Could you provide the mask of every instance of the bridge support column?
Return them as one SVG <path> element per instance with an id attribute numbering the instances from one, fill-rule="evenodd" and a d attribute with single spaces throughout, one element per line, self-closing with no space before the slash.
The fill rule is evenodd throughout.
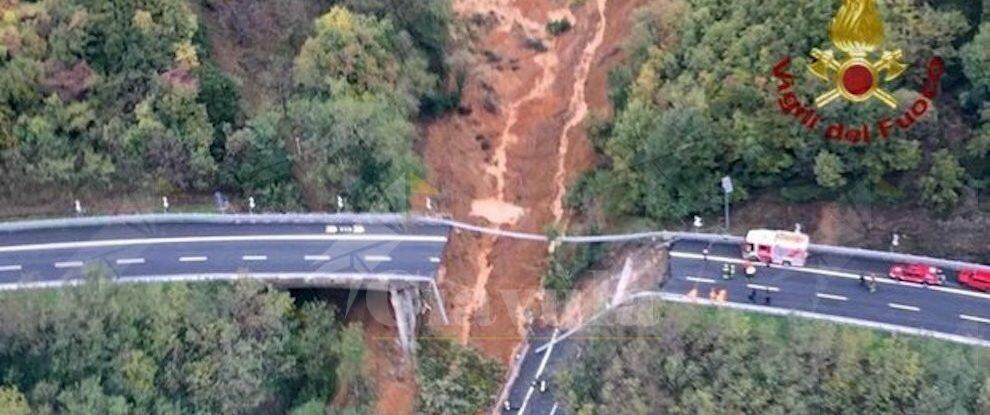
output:
<path id="1" fill-rule="evenodd" d="M 415 339 L 417 320 L 417 316 L 420 310 L 421 302 L 419 288 L 415 286 L 394 286 L 389 286 L 390 300 L 394 313 L 401 347 L 406 356 L 411 356 L 415 351 Z"/>

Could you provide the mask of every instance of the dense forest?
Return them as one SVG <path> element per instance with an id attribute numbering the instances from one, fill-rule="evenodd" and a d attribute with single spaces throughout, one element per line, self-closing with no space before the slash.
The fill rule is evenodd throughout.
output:
<path id="1" fill-rule="evenodd" d="M 219 189 L 254 198 L 267 210 L 329 209 L 338 194 L 355 210 L 405 210 L 410 187 L 422 174 L 422 166 L 412 149 L 416 118 L 443 112 L 458 100 L 456 85 L 446 88 L 453 74 L 446 56 L 451 15 L 449 0 L 413 1 L 406 0 L 346 1 L 333 6 L 308 27 L 281 94 L 249 115 L 241 104 L 238 82 L 214 64 L 204 26 L 186 0 L 56 0 L 37 2 L 2 0 L 0 4 L 0 177 L 18 179 L 0 181 L 0 198 L 16 203 L 16 195 L 37 186 L 73 193 L 94 190 L 125 192 L 149 188 L 160 194 L 210 192 Z M 201 7 L 215 9 L 223 5 L 204 0 Z"/>
<path id="2" fill-rule="evenodd" d="M 903 338 L 869 330 L 707 308 L 656 303 L 639 305 L 625 321 L 638 324 L 599 326 L 588 337 L 596 340 L 582 342 L 583 355 L 555 379 L 566 392 L 566 402 L 574 414 L 630 414 L 653 413 L 676 414 L 881 414 L 902 413 L 925 414 L 982 414 L 990 412 L 990 354 L 986 350 L 913 337 Z"/>
<path id="3" fill-rule="evenodd" d="M 88 284 L 72 289 L 0 294 L 0 407 L 5 414 L 21 413 L 109 414 L 266 413 L 323 414 L 333 400 L 335 413 L 369 413 L 374 391 L 364 369 L 364 347 L 361 326 L 340 324 L 333 307 L 321 302 L 294 303 L 288 294 L 254 283 L 190 285 L 186 284 L 122 285 L 94 277 Z"/>
<path id="4" fill-rule="evenodd" d="M 820 131 L 810 131 L 778 108 L 777 80 L 771 76 L 775 65 L 786 56 L 793 58 L 789 69 L 796 79 L 795 92 L 802 102 L 811 103 L 827 86 L 807 72 L 812 48 L 829 49 L 828 27 L 841 2 L 689 0 L 654 0 L 638 11 L 627 47 L 628 64 L 611 73 L 612 99 L 617 114 L 613 122 L 600 122 L 592 127 L 593 142 L 605 162 L 572 189 L 570 202 L 586 208 L 599 206 L 603 211 L 664 221 L 717 210 L 721 203 L 719 178 L 728 174 L 735 179 L 735 201 L 770 192 L 789 202 L 836 200 L 858 203 L 918 203 L 936 214 L 947 214 L 960 205 L 982 203 L 990 172 L 990 18 L 988 2 L 891 0 L 877 2 L 887 35 L 882 50 L 902 49 L 908 69 L 902 77 L 884 85 L 901 103 L 896 111 L 875 100 L 859 104 L 841 102 L 817 110 L 823 119 L 856 125 L 902 114 L 919 95 L 931 57 L 940 56 L 946 64 L 941 91 L 931 110 L 908 131 L 899 131 L 884 140 L 876 136 L 871 142 L 854 144 L 824 138 Z"/>

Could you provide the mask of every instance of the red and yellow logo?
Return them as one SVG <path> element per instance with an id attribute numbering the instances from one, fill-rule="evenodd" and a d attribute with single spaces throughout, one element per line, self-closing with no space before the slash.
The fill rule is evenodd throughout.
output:
<path id="1" fill-rule="evenodd" d="M 845 0 L 832 20 L 829 33 L 833 49 L 812 49 L 811 56 L 816 60 L 807 67 L 812 75 L 831 84 L 832 88 L 817 97 L 813 106 L 804 104 L 795 92 L 796 78 L 789 71 L 791 57 L 784 57 L 773 67 L 772 75 L 777 81 L 778 98 L 777 105 L 781 112 L 794 118 L 808 130 L 820 132 L 826 139 L 851 143 L 866 143 L 876 139 L 885 139 L 898 130 L 908 130 L 929 111 L 938 94 L 940 81 L 944 71 L 943 61 L 937 55 L 929 61 L 925 83 L 914 100 L 898 115 L 885 116 L 874 121 L 857 124 L 835 123 L 824 123 L 818 110 L 841 98 L 854 103 L 860 103 L 875 99 L 893 108 L 898 108 L 898 99 L 880 85 L 884 82 L 890 82 L 902 76 L 908 67 L 902 60 L 904 56 L 902 50 L 880 50 L 885 40 L 884 28 L 874 0 Z"/>
<path id="2" fill-rule="evenodd" d="M 835 87 L 817 98 L 815 102 L 818 108 L 823 107 L 841 97 L 853 102 L 862 102 L 875 98 L 893 108 L 897 108 L 897 99 L 879 86 L 880 76 L 885 74 L 884 81 L 890 82 L 903 74 L 907 66 L 901 61 L 903 54 L 900 49 L 881 52 L 878 60 L 874 61 L 869 60 L 871 54 L 880 48 L 885 38 L 883 23 L 880 17 L 874 0 L 845 0 L 832 22 L 829 35 L 833 45 L 846 56 L 844 60 L 837 59 L 834 51 L 814 49 L 810 53 L 817 61 L 808 66 L 811 73 L 828 82 L 834 83 Z"/>

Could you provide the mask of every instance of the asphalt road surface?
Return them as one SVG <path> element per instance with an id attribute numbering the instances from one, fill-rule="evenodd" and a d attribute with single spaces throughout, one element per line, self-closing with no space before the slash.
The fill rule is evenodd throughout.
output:
<path id="1" fill-rule="evenodd" d="M 826 315 L 928 330 L 986 340 L 990 340 L 990 295 L 959 287 L 952 272 L 948 273 L 945 287 L 931 287 L 894 281 L 884 277 L 891 266 L 889 262 L 833 255 L 811 254 L 806 267 L 800 269 L 783 267 L 759 267 L 753 280 L 747 280 L 742 274 L 739 246 L 732 244 L 714 244 L 686 241 L 674 244 L 671 251 L 670 276 L 659 291 L 674 294 L 687 294 L 695 289 L 700 298 L 707 298 L 712 291 L 726 290 L 728 302 L 811 312 Z M 512 409 L 497 408 L 503 414 L 565 414 L 567 409 L 560 405 L 558 388 L 552 382 L 553 376 L 571 361 L 580 357 L 582 342 L 590 340 L 581 337 L 581 332 L 555 343 L 548 358 L 538 350 L 548 343 L 552 329 L 544 328 L 530 334 L 528 352 L 522 359 L 518 377 L 510 387 L 509 398 Z M 875 273 L 879 275 L 876 291 L 872 293 L 859 282 L 859 274 Z M 723 263 L 736 263 L 737 274 L 728 280 L 721 279 Z M 538 387 L 543 380 L 549 381 L 545 392 L 539 392 Z M 527 392 L 535 386 L 537 390 L 526 399 Z M 701 253 L 708 248 L 708 259 Z M 540 370 L 544 357 L 547 361 Z M 525 400 L 524 412 L 520 411 Z"/>
<path id="2" fill-rule="evenodd" d="M 28 284 L 58 283 L 83 277 L 88 269 L 98 267 L 109 270 L 113 278 L 145 280 L 195 279 L 199 276 L 239 274 L 278 274 L 324 276 L 333 275 L 364 276 L 389 276 L 433 279 L 439 265 L 447 238 L 448 227 L 413 223 L 384 223 L 362 224 L 344 219 L 340 221 L 313 221 L 306 223 L 201 223 L 165 222 L 116 224 L 97 226 L 44 227 L 0 231 L 0 288 L 13 289 Z"/>

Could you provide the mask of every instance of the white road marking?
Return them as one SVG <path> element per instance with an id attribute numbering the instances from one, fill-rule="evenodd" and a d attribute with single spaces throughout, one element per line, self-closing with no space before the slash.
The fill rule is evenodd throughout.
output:
<path id="1" fill-rule="evenodd" d="M 116 260 L 116 264 L 121 265 L 142 264 L 146 263 L 144 258 L 126 258 L 124 259 L 118 259 Z"/>
<path id="2" fill-rule="evenodd" d="M 310 261 L 330 261 L 331 257 L 327 255 L 305 255 L 303 260 Z"/>
<path id="3" fill-rule="evenodd" d="M 860 274 L 838 271 L 804 267 L 791 267 L 779 265 L 774 265 L 773 268 L 784 269 L 791 271 L 828 276 L 857 280 L 861 278 Z M 990 293 L 985 293 L 976 291 L 940 286 L 928 286 L 927 289 L 947 293 L 985 299 L 990 300 Z M 926 288 L 924 285 L 893 280 L 888 278 L 878 278 L 877 282 L 883 284 L 904 286 L 922 289 Z M 703 260 L 704 256 L 700 254 L 673 251 L 669 254 L 672 258 Z M 745 261 L 738 258 L 734 258 L 708 255 L 708 260 L 717 262 L 721 262 L 741 264 Z M 759 267 L 767 267 L 766 263 L 752 262 L 753 265 Z"/>
<path id="4" fill-rule="evenodd" d="M 707 278 L 695 277 L 694 277 L 689 276 L 684 278 L 688 281 L 690 281 L 700 283 L 714 284 L 715 280 Z"/>
<path id="5" fill-rule="evenodd" d="M 559 406 L 557 402 L 555 402 L 549 414 L 550 415 L 555 415 L 558 410 L 558 406 Z"/>
<path id="6" fill-rule="evenodd" d="M 892 308 L 907 311 L 917 312 L 920 311 L 920 308 L 915 306 L 906 305 L 895 303 L 888 303 L 888 306 Z"/>
<path id="7" fill-rule="evenodd" d="M 55 268 L 78 268 L 83 266 L 85 264 L 81 261 L 68 261 L 64 262 L 57 262 L 54 264 Z"/>
<path id="8" fill-rule="evenodd" d="M 986 318 L 968 315 L 964 314 L 960 314 L 959 317 L 962 319 L 981 323 L 990 324 L 990 318 Z"/>
<path id="9" fill-rule="evenodd" d="M 447 236 L 415 235 L 383 234 L 341 234 L 335 235 L 313 234 L 301 234 L 299 235 L 235 235 L 157 238 L 82 241 L 4 246 L 0 246 L 0 253 L 66 249 L 74 249 L 125 246 L 167 244 L 211 243 L 224 242 L 269 242 L 292 241 L 312 242 L 331 241 L 370 242 L 407 242 L 430 243 L 447 243 Z"/>
<path id="10" fill-rule="evenodd" d="M 242 260 L 247 261 L 265 261 L 268 259 L 267 256 L 261 255 L 246 255 L 242 257 Z"/>
<path id="11" fill-rule="evenodd" d="M 146 283 L 224 281 L 235 281 L 247 278 L 272 281 L 320 281 L 320 286 L 328 286 L 322 283 L 339 284 L 330 286 L 351 287 L 357 283 L 361 283 L 364 288 L 387 291 L 390 282 L 395 281 L 424 284 L 435 286 L 435 279 L 431 276 L 409 275 L 385 273 L 325 273 L 321 272 L 309 273 L 254 273 L 246 274 L 242 272 L 236 273 L 206 273 L 154 275 L 126 276 L 115 279 L 117 283 Z M 62 279 L 49 281 L 5 283 L 0 283 L 0 291 L 7 291 L 78 286 L 85 283 L 85 279 Z M 370 286 L 368 277 L 373 277 Z"/>
<path id="12" fill-rule="evenodd" d="M 525 414 L 525 410 L 531 397 L 535 390 L 536 386 L 536 381 L 540 379 L 545 369 L 557 339 L 560 330 L 555 328 L 553 332 L 549 343 L 549 347 L 545 352 L 537 371 L 534 376 L 533 383 L 528 389 L 523 401 L 517 412 L 519 414 Z"/>
<path id="13" fill-rule="evenodd" d="M 4 266 L 0 266 L 0 272 L 9 271 L 18 271 L 22 270 L 22 266 L 20 265 L 8 265 Z"/>
<path id="14" fill-rule="evenodd" d="M 438 257 L 430 257 L 429 259 L 431 263 L 440 263 L 441 261 L 442 260 Z"/>
<path id="15" fill-rule="evenodd" d="M 179 258 L 180 263 L 181 262 L 203 262 L 207 261 L 208 258 L 205 256 L 185 256 Z"/>
<path id="16" fill-rule="evenodd" d="M 824 299 L 827 299 L 841 301 L 847 301 L 848 297 L 844 296 L 824 293 L 816 293 L 816 297 Z"/>
<path id="17" fill-rule="evenodd" d="M 747 284 L 747 287 L 751 289 L 763 291 L 778 292 L 780 292 L 780 289 L 778 287 L 762 285 L 758 284 Z"/>
<path id="18" fill-rule="evenodd" d="M 368 262 L 389 262 L 393 259 L 389 256 L 379 255 L 366 255 L 365 257 L 364 255 L 364 260 Z"/>
<path id="19" fill-rule="evenodd" d="M 837 316 L 813 312 L 782 308 L 778 308 L 742 303 L 725 302 L 719 303 L 703 298 L 692 298 L 685 295 L 659 292 L 642 292 L 631 296 L 627 304 L 644 299 L 657 299 L 679 303 L 711 306 L 783 316 L 793 316 L 821 320 L 841 324 L 852 325 L 898 333 L 929 337 L 964 344 L 990 348 L 990 341 L 978 338 L 959 335 L 893 324 L 848 317 Z M 584 326 L 580 326 L 571 330 L 577 330 Z"/>

